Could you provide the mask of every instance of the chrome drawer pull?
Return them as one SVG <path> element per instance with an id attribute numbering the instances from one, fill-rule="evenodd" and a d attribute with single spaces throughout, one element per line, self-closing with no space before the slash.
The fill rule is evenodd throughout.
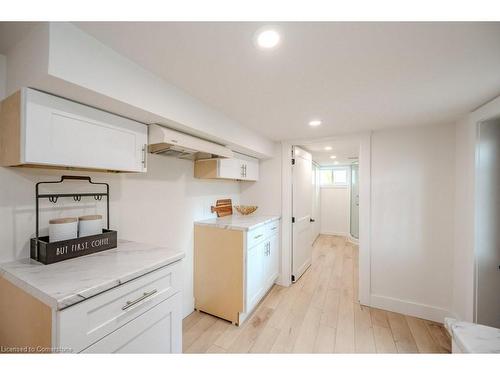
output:
<path id="1" fill-rule="evenodd" d="M 254 239 L 257 239 L 263 236 L 263 234 L 260 234 L 256 236 L 255 235 Z"/>
<path id="2" fill-rule="evenodd" d="M 127 301 L 125 305 L 122 308 L 122 310 L 125 310 L 129 308 L 143 300 L 157 293 L 157 289 L 155 289 L 149 292 L 144 292 L 142 296 L 132 301 Z"/>
<path id="3" fill-rule="evenodd" d="M 271 230 L 273 230 L 277 229 L 276 225 L 275 227 L 272 227 Z"/>

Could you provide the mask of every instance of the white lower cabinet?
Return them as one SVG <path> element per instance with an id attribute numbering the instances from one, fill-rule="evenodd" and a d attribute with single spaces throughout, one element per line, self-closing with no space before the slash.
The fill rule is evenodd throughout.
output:
<path id="1" fill-rule="evenodd" d="M 252 230 L 247 233 L 247 250 L 246 273 L 246 314 L 250 313 L 275 282 L 279 275 L 279 221 L 277 220 Z"/>
<path id="2" fill-rule="evenodd" d="M 181 266 L 181 262 L 176 262 L 109 290 L 58 312 L 56 317 L 57 331 L 57 342 L 59 347 L 70 349 L 75 353 L 83 352 L 110 353 L 118 352 L 127 353 L 180 353 L 182 349 L 182 337 Z"/>
<path id="3" fill-rule="evenodd" d="M 181 301 L 181 294 L 178 293 L 155 306 L 143 314 L 84 350 L 81 353 L 181 353 L 182 349 L 182 325 L 177 323 L 182 320 Z"/>
<path id="4" fill-rule="evenodd" d="M 258 302 L 262 293 L 264 286 L 262 282 L 263 280 L 263 272 L 265 267 L 264 262 L 264 241 L 247 251 L 247 267 L 246 272 L 247 278 L 246 282 L 247 310 L 252 309 Z"/>
<path id="5" fill-rule="evenodd" d="M 278 278 L 280 269 L 280 219 L 277 217 L 268 223 L 264 218 L 262 224 L 253 226 L 251 230 L 213 226 L 201 224 L 195 225 L 194 232 L 194 283 L 195 309 L 204 312 L 217 316 L 238 325 L 242 324 L 249 316 Z"/>

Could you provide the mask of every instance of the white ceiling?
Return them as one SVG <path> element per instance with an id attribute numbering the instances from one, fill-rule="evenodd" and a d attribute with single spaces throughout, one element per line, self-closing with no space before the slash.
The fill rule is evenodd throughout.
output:
<path id="1" fill-rule="evenodd" d="M 500 94 L 500 23 L 274 23 L 281 33 L 283 42 L 273 51 L 256 50 L 252 41 L 255 31 L 267 23 L 142 23 L 90 22 L 77 25 L 117 51 L 241 123 L 275 140 L 315 138 L 363 130 L 390 127 L 449 123 L 483 103 Z M 312 118 L 321 118 L 324 124 L 317 128 L 309 128 L 306 123 Z"/>
<path id="2" fill-rule="evenodd" d="M 344 165 L 351 164 L 356 161 L 359 155 L 359 140 L 355 139 L 343 139 L 339 140 L 335 140 L 318 142 L 301 146 L 312 154 L 312 159 L 321 166 L 334 165 L 336 161 L 340 165 Z M 327 151 L 323 148 L 330 146 L 333 150 Z M 336 159 L 331 159 L 330 156 L 336 156 Z"/>

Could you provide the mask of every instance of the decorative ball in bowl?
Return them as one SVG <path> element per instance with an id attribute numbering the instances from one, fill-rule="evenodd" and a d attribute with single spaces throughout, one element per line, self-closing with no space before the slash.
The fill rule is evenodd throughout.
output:
<path id="1" fill-rule="evenodd" d="M 237 205 L 233 207 L 241 214 L 244 215 L 248 215 L 256 211 L 258 207 L 259 206 L 243 205 Z"/>

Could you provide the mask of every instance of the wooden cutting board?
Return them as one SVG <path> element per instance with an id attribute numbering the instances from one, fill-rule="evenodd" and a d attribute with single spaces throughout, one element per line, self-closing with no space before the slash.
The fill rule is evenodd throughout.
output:
<path id="1" fill-rule="evenodd" d="M 232 200 L 230 199 L 223 199 L 221 200 L 217 200 L 216 202 L 216 206 L 211 206 L 211 213 L 215 212 L 217 213 L 217 217 L 222 217 L 232 215 L 233 212 L 232 207 Z"/>

